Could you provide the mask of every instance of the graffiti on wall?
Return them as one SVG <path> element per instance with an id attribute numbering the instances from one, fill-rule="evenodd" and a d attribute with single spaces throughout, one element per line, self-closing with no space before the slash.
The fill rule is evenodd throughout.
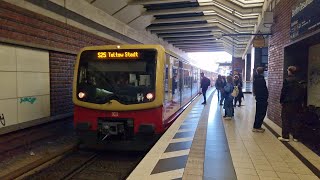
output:
<path id="1" fill-rule="evenodd" d="M 20 104 L 26 102 L 30 102 L 28 103 L 32 104 L 38 99 L 35 97 L 22 97 L 24 98 L 20 98 Z"/>
<path id="2" fill-rule="evenodd" d="M 7 125 L 6 124 L 5 118 L 4 114 L 1 114 L 0 117 L 0 122 L 2 125 L 3 126 Z"/>

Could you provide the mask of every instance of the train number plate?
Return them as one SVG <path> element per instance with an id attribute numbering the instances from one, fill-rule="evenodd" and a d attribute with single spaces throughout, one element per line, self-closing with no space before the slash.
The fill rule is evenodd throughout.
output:
<path id="1" fill-rule="evenodd" d="M 111 116 L 114 117 L 118 117 L 119 115 L 119 113 L 117 112 L 112 112 Z"/>

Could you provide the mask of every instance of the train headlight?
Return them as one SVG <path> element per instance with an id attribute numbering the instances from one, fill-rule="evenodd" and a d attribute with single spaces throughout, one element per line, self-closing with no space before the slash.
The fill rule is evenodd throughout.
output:
<path id="1" fill-rule="evenodd" d="M 148 100 L 152 100 L 154 96 L 152 93 L 148 93 L 146 96 L 146 97 Z"/>
<path id="2" fill-rule="evenodd" d="M 79 98 L 81 99 L 85 97 L 87 95 L 83 92 L 79 92 L 78 95 Z"/>

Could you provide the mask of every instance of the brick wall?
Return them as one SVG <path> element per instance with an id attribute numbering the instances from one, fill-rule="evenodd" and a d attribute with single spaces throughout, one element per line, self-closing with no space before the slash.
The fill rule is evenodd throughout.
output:
<path id="1" fill-rule="evenodd" d="M 96 45 L 117 44 L 114 42 L 109 40 L 74 27 L 50 18 L 33 12 L 0 0 L 0 38 L 4 38 L 17 41 L 36 44 L 41 46 L 62 49 L 72 52 L 77 52 L 81 48 L 85 46 Z M 49 51 L 50 61 L 51 110 L 51 115 L 57 115 L 72 112 L 72 91 L 73 67 L 76 57 L 74 54 L 70 54 L 54 51 Z"/>
<path id="2" fill-rule="evenodd" d="M 49 64 L 50 68 L 50 90 L 51 112 L 51 116 L 72 112 L 73 108 L 72 97 L 72 91 L 73 75 L 74 63 L 77 56 L 64 53 L 56 52 L 50 52 L 49 55 L 50 60 Z"/>
<path id="3" fill-rule="evenodd" d="M 279 102 L 280 94 L 282 86 L 283 78 L 284 49 L 285 45 L 290 42 L 290 28 L 291 12 L 294 4 L 296 4 L 297 0 L 281 0 L 277 5 L 274 10 L 274 24 L 272 27 L 272 35 L 269 41 L 269 61 L 268 68 L 269 74 L 268 78 L 269 98 L 268 117 L 277 124 L 281 126 L 281 106 Z"/>

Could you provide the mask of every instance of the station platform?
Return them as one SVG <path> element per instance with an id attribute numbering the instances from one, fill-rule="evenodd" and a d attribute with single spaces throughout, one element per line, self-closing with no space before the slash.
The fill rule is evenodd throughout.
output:
<path id="1" fill-rule="evenodd" d="M 266 118 L 264 123 L 265 133 L 260 133 L 252 132 L 252 128 L 255 114 L 255 98 L 250 94 L 245 94 L 245 100 L 243 106 L 235 108 L 235 117 L 231 120 L 224 120 L 222 117 L 223 109 L 218 103 L 217 95 L 215 91 L 211 92 L 207 105 L 202 105 L 202 96 L 196 99 L 182 114 L 166 132 L 152 149 L 148 153 L 129 176 L 128 180 L 157 179 L 172 179 L 176 180 L 180 179 L 193 180 L 203 179 L 214 180 L 284 180 L 318 180 L 320 176 L 320 159 L 318 155 L 299 142 L 280 142 L 277 138 L 281 132 L 281 128 Z"/>

